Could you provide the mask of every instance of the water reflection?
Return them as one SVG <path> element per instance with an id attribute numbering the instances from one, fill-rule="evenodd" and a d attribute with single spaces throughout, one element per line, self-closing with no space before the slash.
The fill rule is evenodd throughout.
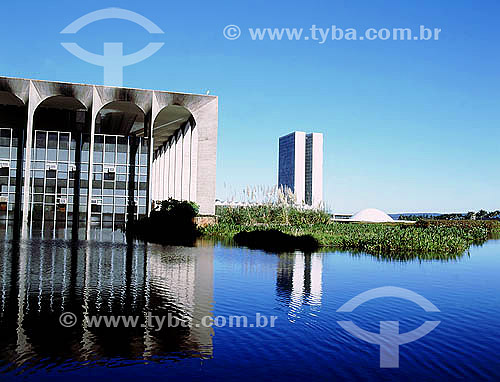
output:
<path id="1" fill-rule="evenodd" d="M 0 341 L 2 364 L 8 369 L 38 368 L 56 364 L 119 363 L 125 359 L 148 360 L 171 356 L 211 358 L 213 330 L 199 325 L 203 316 L 212 316 L 213 306 L 213 246 L 199 246 L 195 248 L 172 247 L 99 241 L 40 240 L 33 238 L 22 242 L 4 241 L 0 250 L 0 282 L 1 288 Z M 190 322 L 191 327 L 163 327 L 161 331 L 143 327 L 90 328 L 82 324 L 82 317 L 96 315 L 126 315 L 145 317 L 148 312 L 160 316 L 170 316 Z M 62 312 L 73 312 L 80 320 L 73 328 L 63 328 L 58 321 Z"/>
<path id="2" fill-rule="evenodd" d="M 297 253 L 279 255 L 279 259 L 277 269 L 276 290 L 278 299 L 289 308 L 288 316 L 289 320 L 294 321 L 297 317 L 297 313 L 301 310 L 303 306 L 310 306 L 317 309 L 321 306 L 322 290 L 323 254 L 301 254 Z"/>

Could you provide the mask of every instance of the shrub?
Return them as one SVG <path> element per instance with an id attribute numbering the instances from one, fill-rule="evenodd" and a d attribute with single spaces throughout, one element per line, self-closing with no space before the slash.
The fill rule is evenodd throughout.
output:
<path id="1" fill-rule="evenodd" d="M 198 214 L 199 208 L 195 203 L 186 201 L 179 201 L 171 198 L 161 202 L 159 206 L 151 212 L 150 216 L 131 223 L 127 224 L 127 235 L 146 241 L 164 244 L 183 245 L 193 245 L 194 241 L 200 233 L 194 222 L 194 217 Z"/>

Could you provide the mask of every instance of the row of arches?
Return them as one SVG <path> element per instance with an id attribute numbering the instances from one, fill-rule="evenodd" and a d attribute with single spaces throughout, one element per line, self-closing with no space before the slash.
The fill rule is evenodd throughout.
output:
<path id="1" fill-rule="evenodd" d="M 77 236 L 80 230 L 88 233 L 92 227 L 117 229 L 127 221 L 148 214 L 152 204 L 152 183 L 157 188 L 161 186 L 151 170 L 157 157 L 155 153 L 161 149 L 184 129 L 188 122 L 193 129 L 196 124 L 193 114 L 185 106 L 158 102 L 153 92 L 125 89 L 101 88 L 93 86 L 59 87 L 56 94 L 50 93 L 55 90 L 42 86 L 35 86 L 30 80 L 29 89 L 21 89 L 14 93 L 0 84 L 0 122 L 0 147 L 0 224 L 14 222 L 15 227 L 48 230 L 72 227 Z M 191 192 L 190 199 L 196 201 L 196 195 Z M 191 158 L 198 153 L 190 153 Z M 2 171 L 2 162 L 6 169 Z M 146 102 L 151 95 L 151 102 Z"/>

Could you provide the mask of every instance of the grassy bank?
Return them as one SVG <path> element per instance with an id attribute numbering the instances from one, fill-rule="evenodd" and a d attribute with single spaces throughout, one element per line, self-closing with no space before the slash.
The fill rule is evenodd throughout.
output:
<path id="1" fill-rule="evenodd" d="M 289 207 L 259 206 L 257 207 L 219 208 L 218 213 L 218 224 L 204 228 L 202 232 L 204 236 L 218 238 L 231 239 L 239 232 L 260 229 L 276 229 L 287 234 L 300 235 L 311 235 L 317 240 L 321 246 L 342 250 L 367 252 L 376 255 L 386 255 L 396 258 L 407 258 L 415 255 L 424 258 L 444 258 L 464 253 L 473 244 L 481 244 L 493 235 L 500 233 L 500 223 L 492 221 L 423 221 L 413 225 L 390 224 L 344 223 L 332 222 L 328 214 L 316 211 L 303 211 Z"/>

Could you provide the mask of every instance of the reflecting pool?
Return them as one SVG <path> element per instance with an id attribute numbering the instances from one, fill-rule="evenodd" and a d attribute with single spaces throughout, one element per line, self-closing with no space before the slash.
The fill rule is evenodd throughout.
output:
<path id="1" fill-rule="evenodd" d="M 224 245 L 201 240 L 193 247 L 167 247 L 137 242 L 127 243 L 122 233 L 96 232 L 91 240 L 75 242 L 64 238 L 36 238 L 15 242 L 7 238 L 0 243 L 0 378 L 38 380 L 93 378 L 137 379 L 141 377 L 232 380 L 394 380 L 441 380 L 445 379 L 494 380 L 500 379 L 500 241 L 492 240 L 453 261 L 423 261 L 393 262 L 366 255 L 332 252 L 275 254 Z M 428 335 L 399 347 L 399 368 L 380 368 L 380 346 L 355 337 L 340 326 L 337 321 L 351 321 L 364 330 L 375 333 L 380 332 L 380 321 L 398 321 L 400 333 L 409 332 L 428 321 L 441 321 Z M 360 293 L 386 286 L 403 288 L 421 295 L 440 310 L 429 313 L 413 302 L 394 297 L 370 299 L 350 312 L 336 312 L 342 305 Z M 117 325 L 89 322 L 89 318 L 117 317 Z M 246 317 L 236 325 L 235 316 Z"/>

